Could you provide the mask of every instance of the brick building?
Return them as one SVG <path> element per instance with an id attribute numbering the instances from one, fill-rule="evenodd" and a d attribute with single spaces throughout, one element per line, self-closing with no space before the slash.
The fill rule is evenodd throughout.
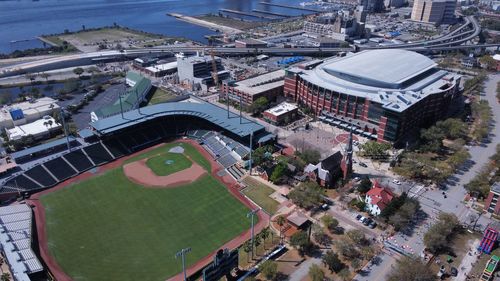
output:
<path id="1" fill-rule="evenodd" d="M 278 70 L 244 80 L 238 81 L 224 81 L 221 86 L 221 92 L 220 96 L 223 100 L 228 96 L 230 100 L 239 104 L 241 96 L 241 103 L 245 106 L 251 105 L 256 100 L 261 97 L 266 97 L 270 102 L 275 101 L 277 96 L 283 94 L 285 70 Z"/>
<path id="2" fill-rule="evenodd" d="M 460 75 L 437 69 L 437 64 L 429 58 L 411 51 L 387 49 L 381 50 L 364 51 L 343 57 L 333 57 L 312 68 L 298 67 L 289 68 L 286 72 L 285 78 L 284 95 L 289 100 L 312 109 L 319 119 L 332 125 L 346 129 L 352 126 L 354 133 L 383 142 L 391 142 L 396 144 L 403 139 L 406 134 L 422 127 L 431 125 L 436 121 L 445 117 L 449 106 L 453 100 L 459 96 Z"/>
<path id="3" fill-rule="evenodd" d="M 297 118 L 298 114 L 298 106 L 285 102 L 280 104 L 263 112 L 263 118 L 272 124 L 276 125 L 280 125 L 289 123 Z"/>
<path id="4" fill-rule="evenodd" d="M 500 196 L 500 182 L 497 182 L 491 186 L 490 192 L 486 200 L 485 201 L 485 208 L 484 208 L 487 212 L 496 214 L 500 214 L 500 204 L 498 204 L 498 200 Z"/>

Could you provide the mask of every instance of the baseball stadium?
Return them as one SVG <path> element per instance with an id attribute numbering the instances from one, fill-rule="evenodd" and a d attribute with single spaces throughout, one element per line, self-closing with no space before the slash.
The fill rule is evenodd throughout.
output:
<path id="1" fill-rule="evenodd" d="M 191 249 L 184 255 L 188 276 L 199 274 L 211 261 L 216 252 L 221 249 L 235 249 L 250 237 L 250 220 L 246 214 L 258 208 L 240 193 L 237 181 L 244 173 L 238 164 L 247 159 L 251 148 L 274 140 L 274 136 L 266 131 L 262 125 L 194 97 L 181 101 L 159 104 L 129 111 L 90 123 L 89 128 L 80 132 L 78 138 L 72 138 L 65 142 L 48 143 L 13 156 L 25 165 L 21 171 L 6 179 L 0 191 L 2 198 L 22 194 L 30 194 L 27 204 L 33 211 L 33 227 L 28 236 L 32 241 L 32 253 L 38 253 L 42 261 L 34 260 L 32 264 L 45 264 L 49 275 L 58 280 L 183 280 L 181 259 L 176 259 L 176 254 L 183 249 Z M 25 261 L 23 269 L 17 276 L 35 274 L 39 268 Z M 262 229 L 268 222 L 268 216 L 259 210 L 255 231 Z M 16 235 L 11 235 L 11 243 L 16 243 Z"/>

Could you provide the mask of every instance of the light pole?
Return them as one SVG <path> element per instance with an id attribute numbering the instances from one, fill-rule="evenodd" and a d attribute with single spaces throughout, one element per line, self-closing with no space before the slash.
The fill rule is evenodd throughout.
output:
<path id="1" fill-rule="evenodd" d="M 67 147 L 68 151 L 70 150 L 69 134 L 67 128 L 65 120 L 65 111 L 61 106 L 60 109 L 60 118 L 62 122 L 64 134 L 65 134 Z"/>
<path id="2" fill-rule="evenodd" d="M 254 219 L 255 215 L 259 210 L 260 209 L 257 209 L 253 210 L 248 213 L 247 214 L 247 218 L 251 218 L 251 256 L 253 260 L 254 250 Z"/>
<path id="3" fill-rule="evenodd" d="M 184 248 L 180 250 L 180 251 L 175 254 L 175 257 L 176 259 L 180 257 L 182 260 L 182 266 L 184 278 L 184 281 L 187 281 L 187 277 L 185 265 L 185 255 L 191 251 L 191 248 L 187 247 L 189 248 Z"/>

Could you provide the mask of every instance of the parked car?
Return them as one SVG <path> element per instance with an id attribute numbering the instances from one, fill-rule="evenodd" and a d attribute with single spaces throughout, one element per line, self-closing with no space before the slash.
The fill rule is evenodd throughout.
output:
<path id="1" fill-rule="evenodd" d="M 363 223 L 366 227 L 367 226 L 371 223 L 373 222 L 373 220 L 369 218 L 367 218 L 367 219 L 363 221 Z"/>
<path id="2" fill-rule="evenodd" d="M 358 220 L 362 223 L 364 223 L 365 220 L 367 220 L 367 218 L 363 216 L 360 216 L 362 217 Z"/>
<path id="3" fill-rule="evenodd" d="M 324 203 L 321 207 L 321 209 L 325 211 L 329 209 L 329 205 L 325 203 L 325 205 Z"/>
<path id="4" fill-rule="evenodd" d="M 363 216 L 359 214 L 358 213 L 355 217 L 357 221 L 361 221 L 360 220 L 362 217 Z"/>
<path id="5" fill-rule="evenodd" d="M 378 224 L 374 221 L 373 221 L 367 226 L 371 229 L 374 229 L 377 225 Z"/>
<path id="6" fill-rule="evenodd" d="M 358 182 L 362 179 L 360 177 L 356 177 L 353 179 L 355 182 Z"/>
<path id="7" fill-rule="evenodd" d="M 450 274 L 455 277 L 458 275 L 458 271 L 457 268 L 453 267 L 451 267 Z"/>
<path id="8" fill-rule="evenodd" d="M 401 185 L 401 182 L 399 180 L 395 179 L 394 178 L 392 182 L 395 184 L 400 185 Z"/>
<path id="9" fill-rule="evenodd" d="M 368 166 L 363 162 L 359 162 L 359 166 L 367 168 Z"/>

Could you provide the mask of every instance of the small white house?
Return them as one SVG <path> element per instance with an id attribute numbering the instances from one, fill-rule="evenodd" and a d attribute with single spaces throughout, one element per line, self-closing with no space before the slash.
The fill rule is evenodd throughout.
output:
<path id="1" fill-rule="evenodd" d="M 366 194 L 365 200 L 366 206 L 367 211 L 371 214 L 375 216 L 379 215 L 384 208 L 393 200 L 394 196 L 391 191 L 385 188 L 380 186 L 376 181 L 372 188 Z"/>

